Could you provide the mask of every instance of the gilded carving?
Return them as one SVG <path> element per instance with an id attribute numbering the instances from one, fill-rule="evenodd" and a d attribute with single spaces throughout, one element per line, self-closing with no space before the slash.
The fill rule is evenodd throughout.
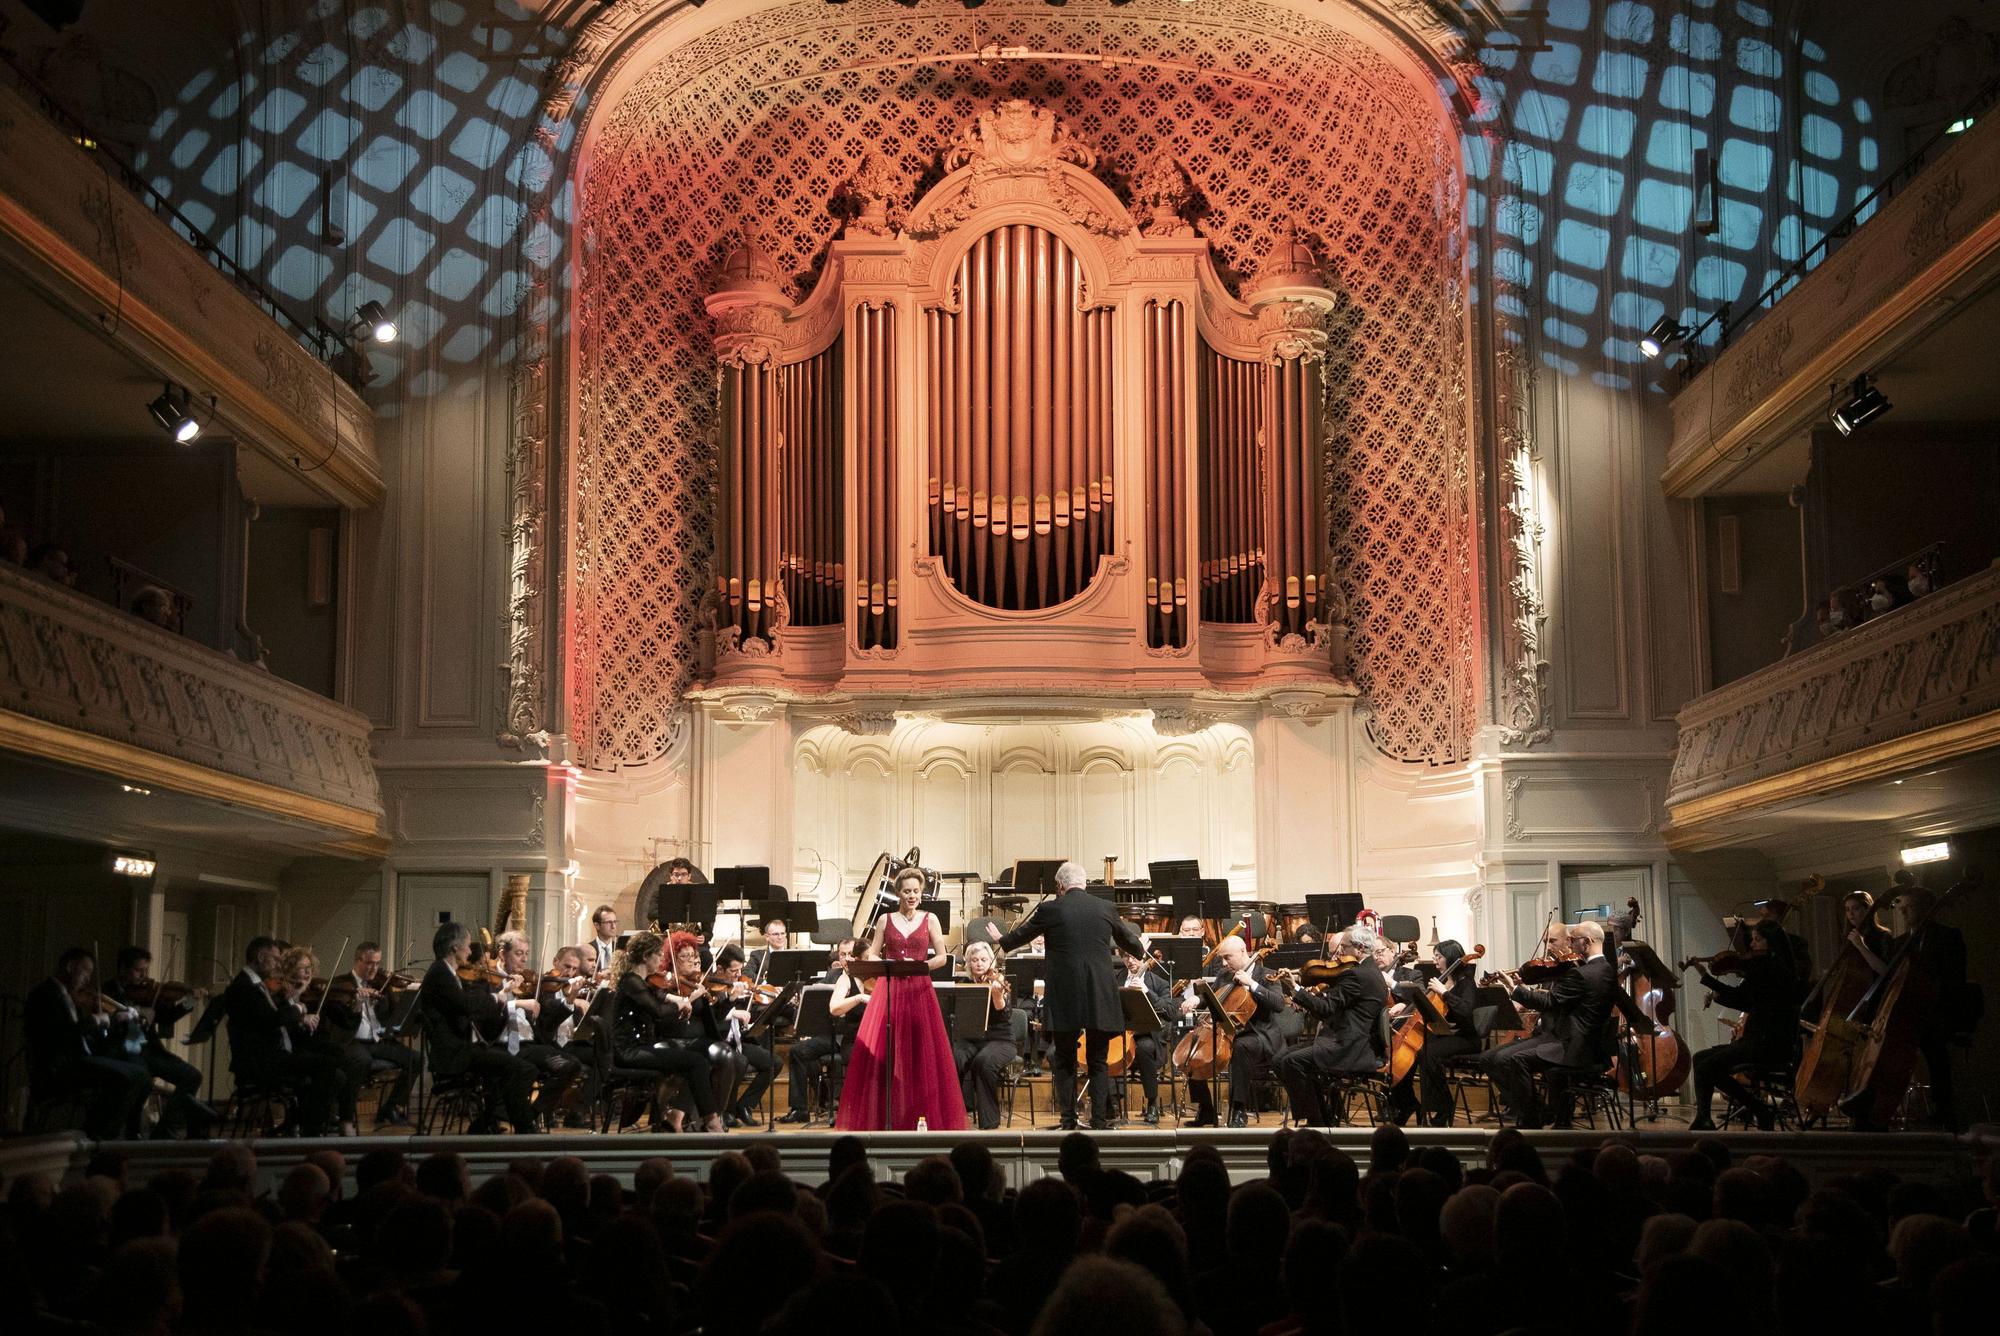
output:
<path id="1" fill-rule="evenodd" d="M 1723 392 L 1723 404 L 1726 411 L 1737 414 L 1756 403 L 1776 387 L 1783 375 L 1783 355 L 1793 341 L 1793 330 L 1789 316 L 1778 316 L 1764 322 L 1755 332 L 1740 357 Z"/>
<path id="2" fill-rule="evenodd" d="M 298 417 L 309 422 L 317 422 L 320 416 L 321 400 L 320 378 L 306 354 L 288 339 L 272 332 L 261 332 L 254 342 L 254 353 L 265 370 L 267 390 Z"/>
<path id="3" fill-rule="evenodd" d="M 848 194 L 860 207 L 860 211 L 847 224 L 848 234 L 883 237 L 892 236 L 901 225 L 906 211 L 908 184 L 887 157 L 878 153 L 870 153 L 847 183 Z"/>
<path id="4" fill-rule="evenodd" d="M 1951 212 L 1964 196 L 1964 186 L 1959 170 L 1954 168 L 1925 184 L 1904 245 L 1905 252 L 1915 261 L 1922 262 L 1933 257 L 1948 245 L 1953 235 L 1950 220 Z"/>
<path id="5" fill-rule="evenodd" d="M 1138 215 L 1140 232 L 1148 236 L 1186 238 L 1196 235 L 1186 215 L 1196 198 L 1192 183 L 1172 152 L 1161 150 L 1146 162 L 1131 181 L 1134 211 Z"/>

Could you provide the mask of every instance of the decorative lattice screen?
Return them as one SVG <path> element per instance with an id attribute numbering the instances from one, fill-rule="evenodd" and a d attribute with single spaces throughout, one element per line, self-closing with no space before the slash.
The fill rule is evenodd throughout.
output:
<path id="1" fill-rule="evenodd" d="M 1205 229 L 1229 278 L 1251 273 L 1292 221 L 1316 237 L 1346 301 L 1332 335 L 1328 424 L 1334 565 L 1349 604 L 1355 672 L 1374 707 L 1377 745 L 1391 757 L 1439 762 L 1466 756 L 1474 723 L 1475 598 L 1473 588 L 1456 140 L 1433 100 L 1363 40 L 1298 15 L 1262 9 L 1071 13 L 1046 6 L 908 10 L 880 2 L 831 7 L 815 2 L 767 9 L 688 43 L 643 76 L 607 115 L 582 195 L 577 413 L 572 442 L 577 546 L 573 555 L 571 727 L 586 766 L 638 765 L 665 752 L 673 708 L 690 677 L 708 528 L 715 389 L 703 301 L 735 236 L 752 229 L 775 258 L 791 297 L 805 296 L 838 223 L 827 204 L 868 151 L 882 151 L 927 186 L 941 148 L 994 101 L 1017 96 L 1050 107 L 1100 153 L 1100 174 L 1115 184 L 1162 147 L 1175 152 L 1206 200 Z M 918 56 L 966 52 L 988 44 L 1131 58 L 1134 64 L 1021 61 L 918 63 Z"/>

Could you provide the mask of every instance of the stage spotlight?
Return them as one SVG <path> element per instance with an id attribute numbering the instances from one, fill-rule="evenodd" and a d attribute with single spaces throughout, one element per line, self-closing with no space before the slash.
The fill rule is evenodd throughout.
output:
<path id="1" fill-rule="evenodd" d="M 365 303 L 355 312 L 354 325 L 378 343 L 390 343 L 396 340 L 398 333 L 397 326 L 388 316 L 384 307 L 379 301 L 370 301 Z"/>
<path id="2" fill-rule="evenodd" d="M 1830 415 L 1832 423 L 1843 436 L 1852 435 L 1858 428 L 1890 411 L 1893 405 L 1880 390 L 1873 385 L 1869 375 L 1865 373 L 1857 376 L 1849 387 L 1846 401 L 1833 409 Z"/>
<path id="3" fill-rule="evenodd" d="M 189 398 L 186 390 L 169 383 L 163 387 L 163 393 L 148 405 L 149 412 L 157 424 L 180 444 L 190 443 L 200 434 L 201 426 L 190 411 Z"/>
<path id="4" fill-rule="evenodd" d="M 1662 315 L 1639 340 L 1640 351 L 1648 358 L 1657 358 L 1666 348 L 1677 345 L 1687 338 L 1688 331 L 1670 316 Z"/>

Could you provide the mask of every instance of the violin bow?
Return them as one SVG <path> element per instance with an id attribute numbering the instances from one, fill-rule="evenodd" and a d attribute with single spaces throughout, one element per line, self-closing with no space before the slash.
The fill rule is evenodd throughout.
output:
<path id="1" fill-rule="evenodd" d="M 328 985 L 323 988 L 321 997 L 313 1012 L 315 1018 L 319 1017 L 324 1008 L 331 991 L 331 980 L 332 976 L 328 976 Z M 343 937 L 341 949 L 337 959 L 346 959 L 346 951 L 352 936 Z"/>

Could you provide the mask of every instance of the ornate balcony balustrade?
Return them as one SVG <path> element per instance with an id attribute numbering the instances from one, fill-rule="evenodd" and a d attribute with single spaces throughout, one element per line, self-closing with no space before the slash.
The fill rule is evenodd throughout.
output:
<path id="1" fill-rule="evenodd" d="M 324 847 L 355 852 L 379 852 L 382 803 L 364 716 L 301 687 L 12 566 L 0 562 L 0 749 L 228 803 L 317 828 Z"/>
<path id="2" fill-rule="evenodd" d="M 2000 564 L 1695 699 L 1678 714 L 1679 744 L 1669 783 L 1668 806 L 1673 828 L 1685 834 L 1725 814 L 1816 795 L 2000 745 Z"/>

